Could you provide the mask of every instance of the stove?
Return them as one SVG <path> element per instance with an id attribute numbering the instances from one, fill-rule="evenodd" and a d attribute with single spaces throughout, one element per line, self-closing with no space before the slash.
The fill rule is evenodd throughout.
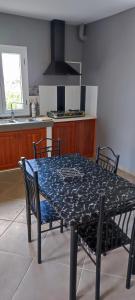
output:
<path id="1" fill-rule="evenodd" d="M 47 112 L 47 116 L 51 118 L 57 119 L 64 118 L 68 118 L 79 117 L 83 117 L 85 116 L 85 112 L 80 110 L 69 110 L 67 111 L 53 111 Z"/>

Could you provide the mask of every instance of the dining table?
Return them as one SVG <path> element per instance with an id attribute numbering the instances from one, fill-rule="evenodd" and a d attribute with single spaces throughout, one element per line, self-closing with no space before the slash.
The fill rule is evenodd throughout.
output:
<path id="1" fill-rule="evenodd" d="M 106 209 L 112 212 L 114 207 L 120 210 L 121 206 L 127 206 L 133 197 L 135 198 L 135 185 L 127 180 L 104 169 L 94 161 L 84 157 L 79 154 L 68 154 L 66 155 L 53 157 L 32 159 L 28 160 L 33 169 L 38 172 L 38 181 L 39 191 L 49 202 L 64 221 L 67 226 L 69 225 L 71 233 L 70 244 L 70 267 L 69 290 L 69 300 L 76 300 L 76 285 L 77 263 L 78 226 L 86 222 L 90 222 L 92 215 L 98 213 L 99 205 L 102 195 L 104 195 L 106 200 Z M 131 273 L 135 274 L 135 258 L 134 261 L 134 267 Z M 27 172 L 32 173 L 28 166 Z"/>

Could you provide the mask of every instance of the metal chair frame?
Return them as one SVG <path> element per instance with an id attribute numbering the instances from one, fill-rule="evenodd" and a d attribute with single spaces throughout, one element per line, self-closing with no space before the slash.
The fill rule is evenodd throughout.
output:
<path id="1" fill-rule="evenodd" d="M 24 177 L 25 186 L 26 198 L 26 215 L 27 219 L 28 237 L 28 242 L 31 242 L 31 215 L 35 216 L 37 220 L 37 244 L 38 262 L 40 265 L 41 261 L 41 234 L 48 231 L 60 228 L 60 232 L 63 233 L 63 221 L 61 218 L 60 222 L 60 225 L 56 226 L 53 226 L 53 221 L 58 221 L 58 219 L 48 222 L 49 226 L 49 228 L 44 230 L 41 230 L 41 226 L 45 223 L 42 224 L 41 220 L 40 201 L 40 195 L 38 183 L 38 172 L 33 170 L 33 169 L 30 164 L 29 161 L 24 158 L 21 158 L 21 167 L 23 171 Z M 29 168 L 29 172 L 27 171 Z"/>
<path id="2" fill-rule="evenodd" d="M 96 163 L 106 170 L 111 172 L 115 174 L 117 173 L 118 165 L 120 156 L 115 154 L 113 150 L 108 146 L 103 147 L 99 146 L 98 145 L 97 152 Z M 109 153 L 106 156 L 105 152 Z"/>
<path id="3" fill-rule="evenodd" d="M 50 156 L 57 156 L 55 155 L 60 156 L 61 154 L 61 141 L 60 139 L 54 140 L 56 139 L 47 138 L 43 138 L 45 139 L 42 139 L 37 142 L 33 142 L 34 158 L 39 158 L 48 156 L 50 153 Z M 47 141 L 51 142 L 53 144 L 48 146 L 47 146 Z"/>
<path id="4" fill-rule="evenodd" d="M 129 253 L 128 266 L 127 272 L 126 287 L 128 290 L 130 287 L 131 279 L 131 275 L 135 273 L 135 214 L 133 218 L 132 214 L 135 210 L 135 197 L 130 199 L 129 200 L 128 205 L 123 206 L 123 202 L 119 208 L 116 208 L 112 211 L 108 212 L 105 202 L 105 196 L 102 196 L 99 206 L 99 210 L 98 219 L 94 218 L 89 225 L 87 222 L 86 226 L 89 226 L 89 236 L 85 236 L 83 229 L 83 225 L 78 226 L 79 247 L 81 243 L 81 245 L 84 250 L 91 260 L 92 260 L 96 267 L 96 275 L 95 296 L 95 300 L 100 300 L 100 281 L 101 259 L 101 254 L 103 254 L 113 250 L 117 248 L 122 247 Z M 90 240 L 91 230 L 92 226 L 95 226 L 95 243 L 94 247 L 90 248 L 90 243 L 93 244 Z M 131 234 L 131 238 L 129 238 L 129 224 L 131 219 L 131 215 L 133 219 L 133 222 Z M 92 257 L 93 253 L 96 257 L 96 260 Z M 128 250 L 127 244 L 131 245 Z M 87 227 L 86 231 L 88 231 L 88 227 Z M 93 242 L 93 235 L 92 240 Z"/>

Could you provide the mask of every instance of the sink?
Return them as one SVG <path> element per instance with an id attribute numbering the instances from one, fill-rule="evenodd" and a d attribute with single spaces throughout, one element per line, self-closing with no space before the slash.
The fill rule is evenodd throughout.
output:
<path id="1" fill-rule="evenodd" d="M 35 122 L 41 122 L 39 120 L 31 118 L 14 118 L 16 119 L 11 120 L 13 119 L 0 119 L 0 125 L 16 124 L 25 123 L 35 123 L 33 122 L 37 123 Z"/>
<path id="2" fill-rule="evenodd" d="M 32 118 L 26 118 L 28 119 L 22 118 L 21 119 L 19 118 L 14 120 L 16 124 L 19 123 L 28 123 L 35 122 L 39 122 L 39 120 Z"/>
<path id="3" fill-rule="evenodd" d="M 15 123 L 15 119 L 7 119 L 7 123 Z"/>
<path id="4" fill-rule="evenodd" d="M 0 125 L 8 125 L 13 124 L 11 125 L 16 124 L 16 125 L 19 124 L 34 123 L 38 123 L 43 121 L 35 118 L 30 118 L 30 117 L 28 118 L 16 118 L 12 120 L 13 119 L 0 119 Z"/>
<path id="5" fill-rule="evenodd" d="M 14 120 L 10 119 L 1 119 L 0 121 L 0 125 L 11 124 L 15 124 L 20 123 L 24 122 L 23 123 L 27 121 L 25 120 L 20 120 L 12 119 Z"/>
<path id="6" fill-rule="evenodd" d="M 24 123 L 28 122 L 27 119 L 21 118 L 23 119 L 15 119 L 14 118 L 13 123 L 17 124 L 20 123 Z"/>
<path id="7" fill-rule="evenodd" d="M 14 120 L 8 119 L 1 119 L 0 121 L 0 125 L 11 124 L 15 123 Z"/>

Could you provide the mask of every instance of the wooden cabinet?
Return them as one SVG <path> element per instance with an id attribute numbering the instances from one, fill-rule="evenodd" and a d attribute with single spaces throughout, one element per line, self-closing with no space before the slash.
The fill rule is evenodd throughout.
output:
<path id="1" fill-rule="evenodd" d="M 4 132 L 0 133 L 0 169 L 6 169 L 13 168 L 17 166 L 17 163 L 19 159 L 19 141 L 17 132 Z"/>
<path id="2" fill-rule="evenodd" d="M 60 138 L 62 142 L 61 151 L 62 154 L 71 153 L 79 153 L 87 157 L 93 157 L 95 154 L 95 132 L 96 120 L 94 119 L 90 119 L 88 120 L 73 121 L 61 122 L 55 123 L 53 127 L 53 138 L 55 139 Z"/>
<path id="3" fill-rule="evenodd" d="M 53 138 L 56 139 L 60 138 L 61 140 L 61 154 L 74 153 L 75 153 L 75 122 L 57 122 L 59 123 L 55 123 L 53 127 L 52 134 Z"/>
<path id="4" fill-rule="evenodd" d="M 95 153 L 95 120 L 93 119 L 89 120 L 87 120 L 77 121 L 75 123 L 75 138 L 76 148 L 76 152 L 87 157 L 93 157 Z"/>
<path id="5" fill-rule="evenodd" d="M 46 130 L 43 128 L 39 128 L 37 129 L 29 129 L 16 131 L 6 132 L 0 132 L 0 170 L 13 168 L 18 167 L 18 162 L 21 156 L 25 156 L 27 158 L 33 158 L 33 150 L 32 143 L 33 141 L 37 141 L 41 139 L 46 137 Z"/>
<path id="6" fill-rule="evenodd" d="M 29 159 L 32 158 L 33 158 L 33 147 L 32 145 L 34 141 L 39 141 L 41 139 L 46 137 L 46 130 L 43 128 L 39 128 L 37 129 L 31 129 L 23 130 L 20 132 L 20 136 L 19 151 L 20 157 L 23 156 Z"/>
<path id="7" fill-rule="evenodd" d="M 61 145 L 61 154 L 75 153 L 79 153 L 84 156 L 89 157 L 93 157 L 95 154 L 95 130 L 96 122 L 95 118 L 90 120 L 68 121 L 54 123 L 52 130 L 52 137 L 55 139 L 60 138 L 62 142 Z M 0 132 L 0 170 L 13 168 L 18 167 L 18 162 L 21 156 L 28 158 L 33 158 L 33 151 L 32 142 L 37 141 L 41 139 L 46 137 L 46 128 L 35 128 L 33 129 L 28 129 L 15 131 L 5 132 Z"/>

